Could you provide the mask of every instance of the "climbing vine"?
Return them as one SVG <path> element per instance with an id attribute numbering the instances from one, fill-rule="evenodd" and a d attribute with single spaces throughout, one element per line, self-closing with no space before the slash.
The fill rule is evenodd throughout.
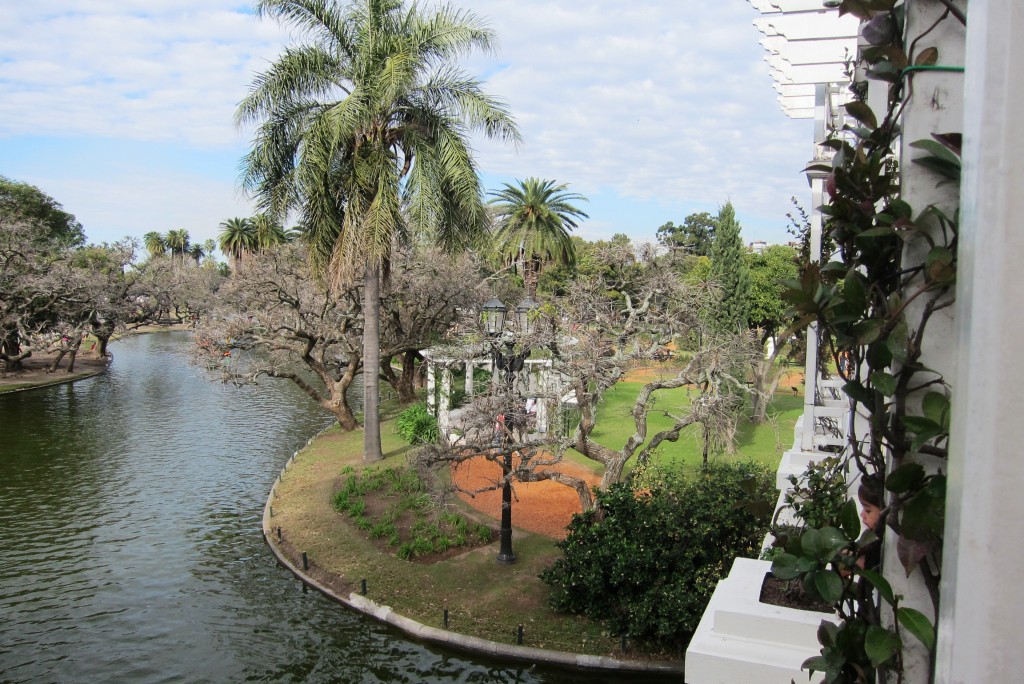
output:
<path id="1" fill-rule="evenodd" d="M 865 83 L 853 85 L 855 99 L 844 108 L 854 123 L 833 132 L 823 145 L 835 152 L 830 164 L 814 164 L 808 171 L 826 174 L 823 237 L 837 248 L 823 266 L 811 264 L 789 288 L 787 298 L 801 317 L 800 326 L 817 321 L 822 342 L 833 360 L 860 420 L 854 422 L 844 454 L 867 481 L 882 483 L 885 492 L 876 529 L 862 532 L 855 502 L 848 501 L 837 525 L 810 529 L 787 543 L 786 552 L 775 559 L 772 572 L 785 579 L 801 578 L 806 592 L 835 606 L 840 624 L 824 623 L 818 633 L 822 654 L 805 662 L 804 668 L 825 673 L 825 682 L 874 682 L 881 671 L 890 675 L 889 681 L 903 682 L 904 648 L 909 638 L 921 641 L 934 659 L 935 627 L 922 612 L 906 606 L 874 562 L 881 536 L 894 541 L 906 574 L 920 573 L 938 615 L 951 388 L 945 377 L 925 364 L 926 331 L 937 313 L 952 306 L 957 266 L 957 216 L 937 206 L 914 207 L 902 198 L 898 155 L 902 115 L 912 92 L 914 73 L 926 70 L 959 70 L 938 65 L 939 49 L 925 45 L 929 33 L 943 20 L 961 18 L 947 8 L 938 21 L 910 43 L 903 42 L 906 2 L 899 0 L 843 0 L 839 10 L 862 19 L 862 36 L 870 45 L 860 53 L 868 78 L 888 83 L 888 104 L 880 116 L 864 101 Z M 917 164 L 957 193 L 960 170 L 960 134 L 935 131 L 930 138 L 909 143 L 916 153 L 901 164 Z M 885 622 L 879 604 L 886 606 L 894 619 Z"/>

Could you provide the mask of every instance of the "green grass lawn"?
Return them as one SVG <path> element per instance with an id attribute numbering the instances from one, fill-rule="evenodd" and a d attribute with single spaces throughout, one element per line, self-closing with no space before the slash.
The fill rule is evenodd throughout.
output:
<path id="1" fill-rule="evenodd" d="M 802 411 L 803 397 L 795 393 L 787 394 L 779 392 L 773 398 L 768 411 L 769 421 L 762 425 L 753 425 L 747 419 L 741 422 L 737 436 L 737 451 L 735 455 L 715 454 L 712 458 L 734 460 L 752 460 L 777 468 L 783 451 L 792 443 L 794 426 Z M 597 424 L 591 436 L 595 441 L 609 448 L 620 449 L 634 432 L 635 428 L 631 413 L 634 402 L 644 383 L 640 382 L 620 382 L 607 392 L 599 408 Z M 652 462 L 661 465 L 681 464 L 685 469 L 700 465 L 702 458 L 702 445 L 700 427 L 695 425 L 684 430 L 676 443 L 663 442 Z M 696 392 L 684 387 L 657 393 L 653 408 L 648 415 L 648 439 L 661 430 L 670 428 L 674 421 L 667 414 L 684 414 Z"/>

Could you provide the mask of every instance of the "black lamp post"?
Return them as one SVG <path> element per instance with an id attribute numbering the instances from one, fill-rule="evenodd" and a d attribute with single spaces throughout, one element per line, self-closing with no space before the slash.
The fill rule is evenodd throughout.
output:
<path id="1" fill-rule="evenodd" d="M 482 312 L 484 326 L 492 342 L 493 357 L 496 368 L 502 372 L 510 395 L 514 389 L 515 377 L 523 369 L 530 350 L 526 348 L 516 355 L 514 349 L 514 344 L 511 338 L 505 338 L 505 324 L 508 318 L 509 309 L 498 299 L 493 298 L 483 305 Z M 497 563 L 510 565 L 515 563 L 516 557 L 512 549 L 512 528 L 511 517 L 512 501 L 511 490 L 512 454 L 508 447 L 508 440 L 514 417 L 505 415 L 500 422 L 501 433 L 499 437 L 504 452 L 502 466 L 503 476 L 500 539 L 500 546 Z M 515 327 L 522 333 L 530 332 L 530 314 L 539 306 L 535 301 L 528 297 L 515 307 Z M 505 348 L 504 354 L 501 347 L 503 341 Z"/>

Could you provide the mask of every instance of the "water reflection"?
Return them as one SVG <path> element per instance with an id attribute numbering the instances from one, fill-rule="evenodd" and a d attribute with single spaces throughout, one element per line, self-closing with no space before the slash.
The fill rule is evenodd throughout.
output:
<path id="1" fill-rule="evenodd" d="M 237 388 L 212 382 L 185 359 L 186 336 L 177 332 L 133 337 L 114 344 L 115 363 L 108 374 L 73 384 L 0 397 L 0 615 L 0 679 L 7 681 L 51 681 L 566 682 L 613 681 L 605 676 L 497 665 L 409 642 L 387 627 L 348 612 L 313 593 L 305 594 L 287 572 L 276 566 L 260 537 L 260 514 L 266 492 L 285 459 L 330 419 L 288 382 L 268 382 L 257 388 Z"/>

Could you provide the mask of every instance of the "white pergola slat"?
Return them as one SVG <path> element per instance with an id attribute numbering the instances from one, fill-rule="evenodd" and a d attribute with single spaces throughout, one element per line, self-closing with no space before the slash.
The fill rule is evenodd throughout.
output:
<path id="1" fill-rule="evenodd" d="M 837 10 L 824 8 L 820 0 L 748 0 L 753 7 L 763 14 L 752 22 L 764 35 L 760 42 L 767 52 L 765 56 L 782 111 L 791 118 L 814 118 L 816 113 L 814 104 L 815 86 L 819 84 L 848 83 L 846 61 L 856 53 L 859 22 L 852 14 L 840 17 Z M 833 104 L 839 105 L 848 101 L 848 96 L 843 88 Z"/>

